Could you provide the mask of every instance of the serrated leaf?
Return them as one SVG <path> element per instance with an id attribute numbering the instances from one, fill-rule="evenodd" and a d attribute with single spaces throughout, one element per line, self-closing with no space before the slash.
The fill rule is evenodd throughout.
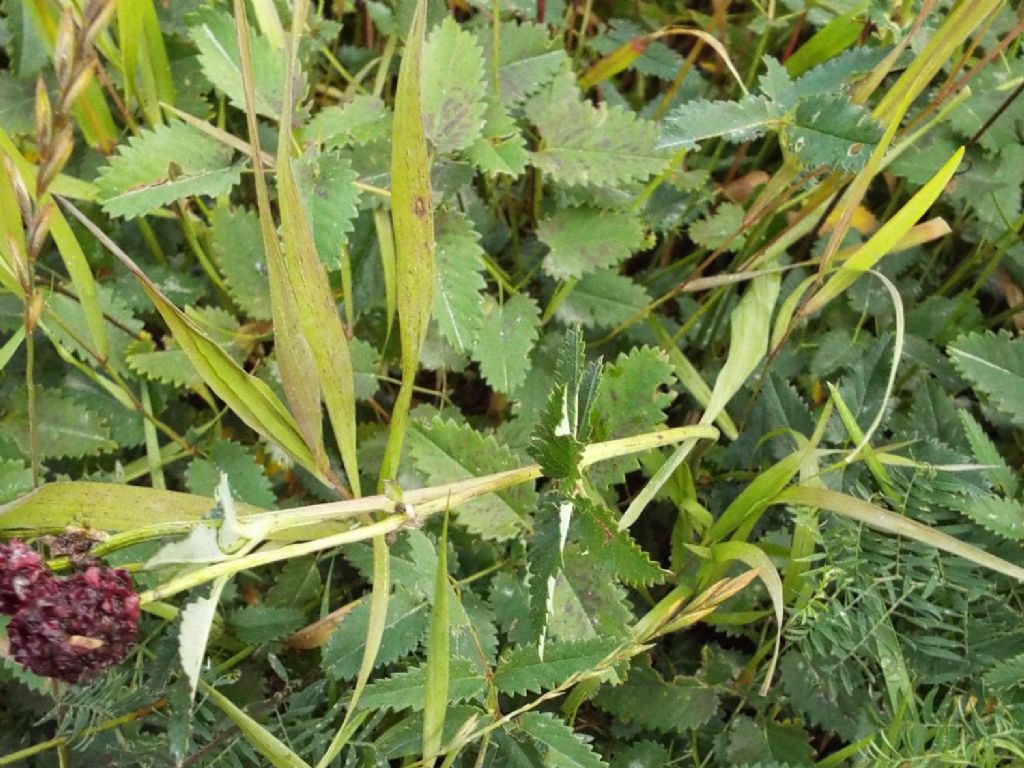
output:
<path id="1" fill-rule="evenodd" d="M 958 410 L 959 419 L 976 461 L 980 463 L 994 466 L 984 472 L 985 476 L 1008 496 L 1012 497 L 1016 495 L 1019 485 L 1019 479 L 1007 464 L 995 445 L 975 418 L 966 410 Z"/>
<path id="2" fill-rule="evenodd" d="M 526 22 L 508 21 L 501 25 L 497 56 L 498 76 L 498 95 L 505 106 L 511 109 L 549 82 L 555 75 L 564 69 L 568 59 L 564 49 L 558 40 L 553 39 L 547 25 Z M 494 61 L 493 40 L 490 28 L 479 36 L 486 62 Z"/>
<path id="3" fill-rule="evenodd" d="M 340 266 L 340 250 L 348 243 L 348 234 L 354 230 L 353 222 L 358 212 L 359 191 L 354 184 L 358 178 L 349 161 L 332 152 L 318 153 L 310 151 L 295 161 L 294 166 L 296 184 L 305 206 L 318 254 L 322 263 L 331 270 Z"/>
<path id="4" fill-rule="evenodd" d="M 650 299 L 645 289 L 630 278 L 620 274 L 614 269 L 591 271 L 582 277 L 568 296 L 559 307 L 554 315 L 565 324 L 580 324 L 586 327 L 606 328 L 615 326 L 625 321 L 648 305 Z"/>
<path id="5" fill-rule="evenodd" d="M 234 497 L 244 503 L 265 509 L 271 509 L 277 504 L 269 479 L 265 476 L 263 468 L 257 463 L 248 449 L 239 443 L 229 440 L 222 440 L 214 444 L 210 452 L 210 458 L 194 458 L 186 471 L 186 479 L 189 490 L 193 493 L 213 497 L 220 482 L 221 472 L 228 476 Z"/>
<path id="6" fill-rule="evenodd" d="M 745 241 L 745 234 L 741 231 L 745 212 L 741 205 L 727 202 L 718 206 L 713 213 L 691 224 L 688 230 L 689 237 L 697 244 L 710 250 L 714 250 L 728 243 L 727 251 L 735 252 L 741 249 Z"/>
<path id="7" fill-rule="evenodd" d="M 538 224 L 537 236 L 550 250 L 541 264 L 546 273 L 557 279 L 580 277 L 593 271 L 618 265 L 644 244 L 644 232 L 639 220 L 628 212 L 604 210 L 590 207 L 562 209 Z"/>
<path id="8" fill-rule="evenodd" d="M 245 607 L 232 613 L 227 621 L 237 639 L 249 644 L 256 645 L 276 640 L 302 627 L 305 621 L 305 612 L 296 606 L 280 606 L 255 605 Z"/>
<path id="9" fill-rule="evenodd" d="M 566 184 L 611 185 L 645 179 L 663 168 L 668 158 L 655 146 L 657 139 L 656 125 L 620 109 L 603 104 L 597 107 L 582 99 L 572 74 L 565 71 L 531 98 L 524 108 L 526 116 L 538 129 L 542 142 L 540 149 L 531 154 L 531 162 L 551 177 Z"/>
<path id="10" fill-rule="evenodd" d="M 994 407 L 1011 416 L 1015 424 L 1024 426 L 1024 338 L 1014 338 L 1005 333 L 971 333 L 961 336 L 947 348 L 947 352 L 956 367 L 975 389 L 987 396 Z"/>
<path id="11" fill-rule="evenodd" d="M 41 459 L 54 458 L 77 458 L 97 455 L 103 452 L 114 450 L 119 446 L 110 437 L 110 430 L 105 418 L 57 390 L 37 388 L 35 397 L 36 433 L 38 455 Z M 5 412 L 0 419 L 0 434 L 13 440 L 26 458 L 31 454 L 27 398 L 25 390 L 19 388 L 6 404 Z"/>
<path id="12" fill-rule="evenodd" d="M 491 437 L 468 426 L 437 417 L 426 424 L 414 422 L 407 438 L 409 445 L 409 457 L 417 471 L 432 485 L 454 482 L 514 468 L 520 465 L 518 457 Z M 456 522 L 482 537 L 499 540 L 514 538 L 523 531 L 524 522 L 536 503 L 536 493 L 529 487 L 522 485 L 506 489 L 489 496 L 460 505 L 454 512 Z"/>
<path id="13" fill-rule="evenodd" d="M 342 105 L 333 105 L 325 108 L 316 114 L 303 131 L 304 139 L 324 144 L 328 148 L 350 145 L 361 145 L 386 137 L 391 129 L 391 116 L 381 98 L 368 94 L 357 94 L 349 101 Z"/>
<path id="14" fill-rule="evenodd" d="M 33 486 L 31 469 L 22 461 L 17 459 L 0 459 L 0 505 L 10 501 L 30 491 Z"/>
<path id="15" fill-rule="evenodd" d="M 477 168 L 486 173 L 493 174 L 503 174 L 515 177 L 520 176 L 525 170 L 528 160 L 525 140 L 515 121 L 498 100 L 491 100 L 487 108 L 482 136 L 466 149 L 466 155 Z"/>
<path id="16" fill-rule="evenodd" d="M 212 252 L 224 277 L 229 293 L 238 305 L 249 317 L 259 320 L 271 319 L 270 289 L 258 216 L 248 209 L 219 206 L 213 212 L 211 223 L 211 238 Z"/>
<path id="17" fill-rule="evenodd" d="M 236 108 L 245 111 L 245 97 L 234 21 L 231 15 L 222 11 L 205 11 L 197 24 L 190 28 L 189 33 L 199 52 L 199 59 L 203 74 L 219 90 L 224 93 Z M 255 93 L 254 109 L 258 114 L 277 120 L 282 113 L 284 84 L 286 79 L 287 57 L 283 47 L 276 47 L 266 38 L 250 31 L 249 45 L 252 53 L 253 84 Z"/>
<path id="18" fill-rule="evenodd" d="M 432 31 L 427 40 L 423 51 L 422 90 L 422 114 L 425 131 L 439 155 L 464 150 L 480 137 L 484 124 L 485 103 L 484 64 L 482 52 L 473 35 L 459 25 L 453 17 L 447 15 L 440 25 Z"/>
<path id="19" fill-rule="evenodd" d="M 569 543 L 562 554 L 563 570 L 556 575 L 548 620 L 550 638 L 568 641 L 610 637 L 625 639 L 634 620 L 633 614 L 627 604 L 627 594 L 618 584 L 608 578 L 601 566 L 602 552 L 584 552 L 574 543 Z"/>
<path id="20" fill-rule="evenodd" d="M 719 136 L 732 143 L 747 141 L 757 138 L 778 124 L 783 115 L 782 107 L 761 96 L 748 96 L 739 101 L 717 101 L 697 100 L 683 104 L 671 111 L 662 122 L 662 136 L 658 147 L 673 149 L 694 147 L 702 140 Z"/>
<path id="21" fill-rule="evenodd" d="M 800 99 L 791 118 L 785 122 L 781 134 L 783 144 L 805 168 L 812 169 L 822 166 L 854 173 L 863 168 L 882 135 L 883 129 L 864 106 L 854 104 L 843 96 L 819 95 Z"/>
<path id="22" fill-rule="evenodd" d="M 145 214 L 177 200 L 197 195 L 216 196 L 228 193 L 240 180 L 240 166 L 231 164 L 233 151 L 188 123 L 176 122 L 167 125 L 160 125 L 151 131 L 147 130 L 129 139 L 103 169 L 96 181 L 98 199 L 108 215 L 132 218 Z"/>
<path id="23" fill-rule="evenodd" d="M 576 642 L 560 642 L 546 645 L 542 659 L 539 654 L 539 646 L 531 645 L 515 648 L 503 655 L 494 674 L 494 683 L 501 693 L 515 696 L 530 693 L 538 693 L 558 687 L 573 675 L 594 669 L 619 646 L 615 640 L 603 638 Z"/>
<path id="24" fill-rule="evenodd" d="M 958 507 L 964 514 L 985 528 L 1005 538 L 1016 541 L 1024 539 L 1024 505 L 1013 499 L 990 496 L 966 500 Z"/>
<path id="25" fill-rule="evenodd" d="M 13 136 L 34 132 L 34 118 L 35 90 L 31 81 L 18 78 L 8 70 L 0 71 L 0 127 L 7 133 Z"/>
<path id="26" fill-rule="evenodd" d="M 617 520 L 609 509 L 603 505 L 586 499 L 576 499 L 572 530 L 584 552 L 600 553 L 599 565 L 611 575 L 629 586 L 650 586 L 664 581 L 664 574 L 660 568 L 627 532 L 618 530 Z"/>
<path id="27" fill-rule="evenodd" d="M 425 636 L 427 628 L 428 603 L 413 596 L 403 588 L 399 588 L 389 597 L 383 637 L 374 663 L 375 667 L 393 663 L 415 650 Z M 352 611 L 332 635 L 323 649 L 322 666 L 332 680 L 349 680 L 355 677 L 360 668 L 367 631 L 369 615 L 369 603 L 364 599 Z"/>
<path id="28" fill-rule="evenodd" d="M 559 349 L 554 372 L 555 383 L 532 435 L 528 453 L 540 463 L 544 475 L 570 486 L 579 478 L 579 465 L 583 449 L 591 434 L 591 410 L 600 380 L 601 361 L 586 364 L 582 333 L 578 327 L 567 332 Z"/>
<path id="29" fill-rule="evenodd" d="M 464 215 L 452 212 L 438 212 L 435 224 L 437 231 L 437 279 L 433 302 L 433 313 L 441 333 L 456 350 L 463 351 L 472 348 L 481 330 L 484 316 L 484 297 L 482 291 L 487 287 L 483 274 L 483 251 L 479 242 L 479 235 Z"/>
<path id="30" fill-rule="evenodd" d="M 366 709 L 380 709 L 398 711 L 409 709 L 416 711 L 423 711 L 426 674 L 425 663 L 411 669 L 396 674 L 367 686 L 360 700 L 360 707 Z M 486 690 L 487 680 L 476 664 L 469 659 L 454 657 L 449 666 L 449 678 L 448 699 L 449 705 L 479 698 Z"/>
<path id="31" fill-rule="evenodd" d="M 689 729 L 698 727 L 714 717 L 718 707 L 718 697 L 714 689 L 691 677 L 677 677 L 667 682 L 654 670 L 647 666 L 634 666 L 625 682 L 613 687 L 603 687 L 594 700 L 596 706 L 621 720 L 652 730 L 664 733 L 686 733 Z"/>
<path id="32" fill-rule="evenodd" d="M 352 338 L 349 342 L 349 349 L 352 362 L 355 397 L 365 400 L 371 398 L 377 392 L 379 385 L 377 377 L 380 356 L 376 348 L 368 342 L 358 338 Z"/>
<path id="33" fill-rule="evenodd" d="M 576 733 L 558 717 L 550 713 L 530 712 L 521 717 L 518 722 L 519 727 L 534 740 L 543 755 L 544 765 L 553 768 L 604 768 L 608 766 L 593 749 L 590 745 L 591 737 Z"/>
<path id="34" fill-rule="evenodd" d="M 540 312 L 534 300 L 525 294 L 517 294 L 501 305 L 491 302 L 487 309 L 473 354 L 487 383 L 499 393 L 511 393 L 525 380 L 530 368 L 529 356 L 537 338 Z"/>
<path id="35" fill-rule="evenodd" d="M 141 344 L 135 348 L 143 351 L 132 350 L 125 358 L 132 371 L 150 380 L 159 382 L 183 389 L 192 389 L 202 386 L 202 380 L 190 362 L 186 353 L 180 348 L 161 350 L 153 350 Z"/>
<path id="36" fill-rule="evenodd" d="M 614 364 L 606 365 L 601 387 L 594 405 L 594 427 L 596 440 L 606 440 L 652 431 L 665 423 L 665 410 L 675 398 L 674 389 L 675 376 L 667 356 L 663 351 L 649 347 L 637 347 L 617 359 Z M 627 456 L 600 463 L 588 469 L 588 475 L 596 484 L 603 485 L 622 482 L 626 473 L 639 468 L 639 459 L 635 456 Z"/>
<path id="37" fill-rule="evenodd" d="M 670 764 L 671 756 L 664 746 L 652 741 L 638 741 L 630 744 L 623 750 L 617 753 L 612 759 L 610 768 L 653 768 Z"/>

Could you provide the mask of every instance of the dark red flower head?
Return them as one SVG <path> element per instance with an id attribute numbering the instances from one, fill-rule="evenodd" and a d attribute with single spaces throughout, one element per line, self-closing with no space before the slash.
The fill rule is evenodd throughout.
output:
<path id="1" fill-rule="evenodd" d="M 13 540 L 0 544 L 0 614 L 14 614 L 27 604 L 36 590 L 54 578 L 37 553 L 19 540 Z"/>
<path id="2" fill-rule="evenodd" d="M 53 579 L 35 591 L 30 602 L 19 610 L 7 627 L 13 658 L 37 674 L 70 682 L 86 682 L 123 659 L 138 639 L 139 598 L 133 589 L 131 578 L 127 571 L 102 567 L 91 567 L 64 580 Z"/>

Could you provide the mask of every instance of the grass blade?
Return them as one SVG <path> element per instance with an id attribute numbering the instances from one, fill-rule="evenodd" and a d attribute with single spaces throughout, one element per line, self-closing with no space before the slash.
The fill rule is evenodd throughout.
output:
<path id="1" fill-rule="evenodd" d="M 210 339 L 200 327 L 173 304 L 126 254 L 93 223 L 68 201 L 61 199 L 62 205 L 92 233 L 136 278 L 168 326 L 174 339 L 183 350 L 196 370 L 213 392 L 224 401 L 239 418 L 257 432 L 277 444 L 321 481 L 328 482 L 303 439 L 294 419 L 267 384 L 243 370 L 220 346 Z"/>
<path id="2" fill-rule="evenodd" d="M 428 327 L 436 278 L 434 227 L 430 180 L 430 164 L 420 104 L 422 56 L 427 6 L 426 0 L 418 0 L 399 71 L 393 127 L 391 170 L 392 188 L 392 215 L 396 253 L 396 278 L 398 311 L 400 328 L 402 383 L 393 409 L 389 438 L 380 473 L 381 480 L 394 479 L 400 459 L 419 355 Z"/>
<path id="3" fill-rule="evenodd" d="M 961 146 L 932 178 L 891 218 L 866 242 L 855 251 L 829 280 L 807 303 L 798 314 L 802 317 L 815 313 L 857 281 L 864 273 L 874 267 L 881 258 L 892 250 L 901 239 L 926 212 L 940 195 L 959 165 L 965 150 Z"/>
<path id="4" fill-rule="evenodd" d="M 310 768 L 310 766 L 276 737 L 212 686 L 200 680 L 199 684 L 204 693 L 216 704 L 239 729 L 248 742 L 275 768 Z"/>
<path id="5" fill-rule="evenodd" d="M 318 256 L 310 223 L 295 180 L 291 159 L 292 133 L 293 87 L 299 42 L 308 12 L 308 0 L 297 0 L 293 12 L 291 43 L 284 94 L 284 110 L 279 124 L 281 134 L 278 144 L 277 169 L 277 186 L 283 238 L 283 254 L 286 267 L 286 275 L 299 308 L 299 323 L 312 357 L 321 392 L 353 495 L 361 496 L 356 444 L 355 385 L 349 348 L 325 270 Z"/>
<path id="6" fill-rule="evenodd" d="M 434 594 L 427 645 L 426 680 L 424 695 L 423 730 L 423 757 L 428 765 L 432 764 L 440 751 L 446 711 L 448 703 L 450 635 L 449 630 L 449 589 L 447 566 L 447 549 L 448 513 L 444 518 L 441 537 L 438 546 L 438 556 L 434 587 Z"/>
<path id="7" fill-rule="evenodd" d="M 792 504 L 817 507 L 848 518 L 888 534 L 906 537 L 935 548 L 958 556 L 1024 583 L 1024 569 L 942 532 L 904 516 L 857 498 L 827 489 L 803 486 L 794 486 L 784 490 L 773 500 L 772 504 Z"/>

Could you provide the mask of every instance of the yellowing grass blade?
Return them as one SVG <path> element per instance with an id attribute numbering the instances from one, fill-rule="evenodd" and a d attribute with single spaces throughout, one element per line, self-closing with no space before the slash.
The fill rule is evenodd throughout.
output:
<path id="1" fill-rule="evenodd" d="M 250 38 L 244 3 L 240 0 L 235 0 L 234 6 L 237 40 L 251 146 L 246 144 L 246 151 L 253 159 L 256 195 L 269 282 L 276 357 L 286 398 L 305 442 L 320 467 L 326 471 L 328 466 L 322 432 L 323 425 L 319 384 L 312 373 L 314 369 L 312 354 L 300 327 L 300 309 L 289 279 L 274 220 L 264 166 L 265 158 L 261 150 L 255 106 L 256 101 L 249 43 Z"/>
<path id="2" fill-rule="evenodd" d="M 430 182 L 430 163 L 421 111 L 421 70 L 427 6 L 426 0 L 419 0 L 409 33 L 399 72 L 395 101 L 391 158 L 392 208 L 396 254 L 396 279 L 398 312 L 400 328 L 402 383 L 393 409 L 389 439 L 380 473 L 381 480 L 392 479 L 397 471 L 420 353 L 429 323 L 436 277 L 434 227 Z"/>
<path id="3" fill-rule="evenodd" d="M 1024 568 L 1005 561 L 978 548 L 914 520 L 857 498 L 823 488 L 800 486 L 792 486 L 776 496 L 772 503 L 802 505 L 824 509 L 856 521 L 887 534 L 906 537 L 963 558 L 1024 583 Z"/>
<path id="4" fill-rule="evenodd" d="M 66 200 L 60 199 L 61 204 L 92 233 L 139 281 L 143 289 L 165 321 L 173 336 L 205 383 L 231 408 L 240 419 L 261 435 L 281 446 L 285 451 L 323 482 L 328 482 L 301 436 L 296 422 L 267 384 L 243 370 L 220 346 L 210 339 L 200 327 L 173 304 L 126 254 L 103 233 L 97 226 Z"/>
<path id="5" fill-rule="evenodd" d="M 294 177 L 291 154 L 293 87 L 298 46 L 308 10 L 308 0 L 298 0 L 294 7 L 291 46 L 284 95 L 284 111 L 279 124 L 280 136 L 277 160 L 277 186 L 283 238 L 283 251 L 286 273 L 299 310 L 299 323 L 312 357 L 321 391 L 353 495 L 361 496 L 356 447 L 356 416 L 354 376 L 348 345 L 325 270 L 319 258 L 309 220 Z"/>
<path id="6" fill-rule="evenodd" d="M 846 260 L 842 264 L 821 290 L 816 293 L 799 312 L 800 317 L 815 313 L 859 279 L 863 274 L 875 266 L 885 255 L 894 250 L 915 224 L 927 211 L 939 196 L 957 168 L 963 156 L 964 148 L 960 147 L 932 178 L 891 218 L 867 241 Z"/>

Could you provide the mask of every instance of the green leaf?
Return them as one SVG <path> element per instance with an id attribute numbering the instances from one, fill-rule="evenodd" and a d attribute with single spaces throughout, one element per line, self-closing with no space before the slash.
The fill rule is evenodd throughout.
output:
<path id="1" fill-rule="evenodd" d="M 967 516 L 983 527 L 1007 539 L 1015 541 L 1024 540 L 1024 505 L 1013 499 L 994 496 L 987 496 L 979 499 L 965 499 L 959 509 Z"/>
<path id="2" fill-rule="evenodd" d="M 1009 415 L 1015 424 L 1024 426 L 1024 339 L 1002 332 L 997 335 L 992 333 L 972 333 L 960 336 L 947 349 L 947 353 L 959 371 L 972 385 L 975 389 L 986 396 L 994 407 Z"/>
<path id="3" fill-rule="evenodd" d="M 231 163 L 233 151 L 188 123 L 176 122 L 167 125 L 159 125 L 151 131 L 146 130 L 128 140 L 109 161 L 97 179 L 98 199 L 108 215 L 132 218 L 148 213 L 172 202 L 191 196 L 218 196 L 228 192 L 240 181 L 240 167 Z"/>
<path id="4" fill-rule="evenodd" d="M 542 142 L 539 150 L 531 154 L 531 162 L 554 179 L 567 184 L 614 185 L 636 180 L 642 180 L 662 170 L 667 160 L 663 152 L 656 149 L 657 129 L 654 124 L 616 107 L 608 107 L 605 103 L 596 108 L 588 101 L 584 101 L 572 75 L 565 71 L 531 98 L 524 108 L 526 116 L 538 129 Z"/>
<path id="5" fill-rule="evenodd" d="M 482 52 L 473 35 L 462 27 L 452 16 L 446 16 L 440 25 L 431 32 L 423 51 L 422 76 L 422 113 L 425 132 L 439 154 L 446 154 L 466 149 L 480 137 L 484 124 L 485 104 L 484 65 Z"/>
<path id="6" fill-rule="evenodd" d="M 187 486 L 192 493 L 213 497 L 220 482 L 221 472 L 228 476 L 234 497 L 243 503 L 269 510 L 277 505 L 272 487 L 263 470 L 246 447 L 232 440 L 221 440 L 214 444 L 209 459 L 194 458 L 186 471 Z"/>
<path id="7" fill-rule="evenodd" d="M 321 143 L 330 148 L 352 145 L 362 145 L 386 137 L 391 129 L 391 115 L 381 99 L 369 94 L 358 94 L 342 105 L 329 106 L 318 112 L 303 130 L 304 139 Z"/>
<path id="8" fill-rule="evenodd" d="M 374 663 L 375 667 L 393 663 L 415 650 L 426 634 L 428 603 L 412 596 L 404 589 L 398 588 L 391 596 L 388 602 L 383 638 Z M 330 638 L 323 650 L 322 664 L 329 677 L 336 680 L 349 680 L 355 677 L 361 664 L 367 631 L 369 614 L 369 603 L 365 599 L 356 606 Z"/>
<path id="9" fill-rule="evenodd" d="M 644 244 L 644 232 L 639 220 L 628 212 L 605 210 L 588 207 L 562 209 L 538 224 L 537 236 L 550 250 L 542 264 L 544 271 L 556 279 L 580 277 L 596 270 L 616 266 Z"/>
<path id="10" fill-rule="evenodd" d="M 710 250 L 714 250 L 728 243 L 726 250 L 733 252 L 740 251 L 745 241 L 745 233 L 741 232 L 745 211 L 741 205 L 727 202 L 718 206 L 713 213 L 691 224 L 688 230 L 689 237 L 697 244 Z"/>
<path id="11" fill-rule="evenodd" d="M 591 737 L 576 733 L 558 717 L 550 713 L 530 712 L 518 719 L 518 726 L 534 740 L 544 757 L 544 765 L 553 768 L 602 768 L 607 765 L 593 749 L 590 745 Z"/>
<path id="12" fill-rule="evenodd" d="M 1019 486 L 1019 478 L 1007 464 L 995 445 L 975 418 L 966 410 L 957 410 L 959 419 L 976 461 L 983 464 L 993 465 L 992 469 L 985 470 L 984 474 L 990 481 L 1008 496 L 1015 496 Z"/>
<path id="13" fill-rule="evenodd" d="M 367 686 L 360 700 L 360 707 L 367 709 L 380 709 L 398 711 L 408 709 L 419 711 L 423 710 L 426 675 L 426 666 L 422 664 L 411 669 L 396 674 Z M 453 704 L 479 699 L 484 693 L 487 685 L 487 679 L 474 662 L 463 658 L 456 657 L 451 660 L 449 667 L 448 703 Z"/>
<path id="14" fill-rule="evenodd" d="M 458 351 L 472 349 L 483 325 L 485 280 L 483 276 L 483 251 L 479 242 L 479 236 L 472 224 L 463 214 L 452 212 L 439 212 L 436 221 L 437 231 L 437 280 L 433 301 L 433 314 L 443 337 Z"/>
<path id="15" fill-rule="evenodd" d="M 718 697 L 714 689 L 691 677 L 679 676 L 668 682 L 648 666 L 634 665 L 624 683 L 616 686 L 603 688 L 594 699 L 596 706 L 620 720 L 662 733 L 686 733 L 689 729 L 698 727 L 709 721 L 716 713 L 718 708 Z"/>
<path id="16" fill-rule="evenodd" d="M 659 147 L 672 149 L 693 148 L 702 140 L 720 136 L 727 141 L 737 143 L 756 139 L 778 124 L 783 115 L 782 107 L 761 96 L 748 96 L 740 101 L 715 101 L 697 100 L 683 104 L 671 111 L 662 122 L 662 136 Z"/>
<path id="17" fill-rule="evenodd" d="M 38 455 L 41 459 L 54 458 L 75 458 L 98 455 L 103 452 L 114 450 L 119 446 L 110 437 L 110 431 L 107 421 L 102 415 L 90 410 L 75 400 L 67 397 L 59 390 L 37 388 L 35 398 L 36 432 Z M 27 394 L 23 388 L 19 388 L 9 399 L 4 412 L 0 419 L 0 434 L 13 440 L 25 457 L 31 455 Z"/>
<path id="18" fill-rule="evenodd" d="M 847 97 L 831 95 L 817 95 L 800 100 L 791 118 L 784 123 L 781 135 L 783 144 L 805 168 L 812 169 L 823 166 L 842 171 L 856 172 L 863 168 L 882 136 L 883 128 L 864 106 L 853 104 Z"/>
<path id="19" fill-rule="evenodd" d="M 6 503 L 26 493 L 32 489 L 33 485 L 31 469 L 22 461 L 17 459 L 0 459 L 0 504 Z"/>
<path id="20" fill-rule="evenodd" d="M 482 136 L 466 149 L 466 155 L 476 167 L 485 173 L 497 175 L 503 174 L 515 177 L 520 176 L 525 170 L 528 160 L 525 140 L 515 121 L 499 100 L 491 100 L 487 108 Z"/>
<path id="21" fill-rule="evenodd" d="M 425 424 L 413 422 L 408 436 L 409 456 L 415 469 L 431 485 L 443 484 L 519 467 L 521 462 L 518 457 L 494 439 L 467 426 L 438 417 Z M 524 484 L 505 489 L 487 497 L 473 500 L 459 506 L 455 511 L 455 521 L 477 535 L 488 539 L 505 540 L 518 536 L 524 528 L 524 522 L 536 504 L 536 493 Z"/>
<path id="22" fill-rule="evenodd" d="M 529 356 L 537 338 L 540 312 L 534 300 L 525 294 L 517 294 L 501 305 L 489 302 L 473 356 L 480 365 L 481 373 L 489 385 L 499 393 L 513 393 L 525 380 L 531 365 Z"/>
<path id="23" fill-rule="evenodd" d="M 10 135 L 30 134 L 34 132 L 34 116 L 35 90 L 31 81 L 18 78 L 7 69 L 0 71 L 0 128 Z"/>
<path id="24" fill-rule="evenodd" d="M 305 612 L 296 606 L 280 606 L 254 605 L 245 607 L 232 613 L 228 619 L 228 623 L 234 634 L 241 642 L 254 645 L 266 643 L 276 640 L 302 627 L 305 622 Z"/>
<path id="25" fill-rule="evenodd" d="M 568 641 L 598 638 L 626 638 L 635 618 L 627 604 L 625 591 L 607 576 L 601 565 L 602 551 L 582 552 L 578 544 L 568 543 L 562 557 L 564 567 L 555 579 L 548 622 L 551 638 Z"/>
<path id="26" fill-rule="evenodd" d="M 600 379 L 601 361 L 586 365 L 582 332 L 576 327 L 567 332 L 558 353 L 554 374 L 555 381 L 540 419 L 533 431 L 528 452 L 540 464 L 545 476 L 570 485 L 579 478 L 579 465 L 583 450 L 591 434 L 591 410 Z"/>
<path id="27" fill-rule="evenodd" d="M 228 292 L 247 316 L 257 320 L 267 320 L 271 319 L 270 290 L 261 232 L 257 215 L 248 209 L 219 206 L 213 211 L 211 223 L 211 239 L 212 253 L 215 258 L 227 285 Z"/>
<path id="28" fill-rule="evenodd" d="M 203 73 L 214 86 L 228 97 L 229 101 L 240 110 L 245 110 L 245 97 L 234 21 L 231 15 L 222 11 L 204 10 L 198 23 L 190 28 L 190 35 L 199 52 L 199 59 Z M 287 57 L 284 48 L 276 47 L 266 38 L 249 31 L 255 98 L 254 108 L 258 114 L 276 120 L 280 117 L 284 104 L 284 88 L 287 66 Z"/>
<path id="29" fill-rule="evenodd" d="M 600 389 L 594 405 L 594 427 L 596 440 L 607 440 L 653 431 L 665 424 L 666 417 L 664 412 L 675 399 L 675 379 L 670 362 L 664 352 L 658 349 L 644 346 L 635 348 L 627 354 L 622 354 L 613 364 L 606 366 Z M 612 459 L 594 466 L 588 470 L 588 475 L 598 486 L 623 482 L 626 473 L 639 469 L 639 458 L 635 455 Z"/>
<path id="30" fill-rule="evenodd" d="M 601 568 L 625 584 L 633 586 L 650 586 L 664 582 L 665 575 L 661 569 L 627 532 L 618 530 L 618 520 L 606 506 L 588 499 L 576 498 L 574 502 L 574 514 L 571 535 L 575 535 L 583 551 L 600 552 L 599 564 Z"/>
<path id="31" fill-rule="evenodd" d="M 331 270 L 340 265 L 340 251 L 348 242 L 348 236 L 354 228 L 353 222 L 358 212 L 359 192 L 354 184 L 358 177 L 348 160 L 335 153 L 308 151 L 295 162 L 296 182 L 308 215 L 318 254 L 322 263 Z"/>
<path id="32" fill-rule="evenodd" d="M 624 322 L 647 306 L 650 299 L 645 289 L 630 278 L 620 274 L 614 269 L 591 271 L 582 277 L 568 296 L 559 307 L 555 314 L 560 321 L 568 325 L 579 324 L 585 327 L 604 328 L 614 327 Z"/>
<path id="33" fill-rule="evenodd" d="M 494 675 L 494 682 L 499 691 L 507 695 L 518 696 L 533 693 L 538 693 L 558 687 L 573 675 L 594 669 L 618 647 L 617 641 L 610 639 L 594 639 L 575 642 L 559 642 L 546 645 L 541 659 L 538 646 L 532 645 L 518 647 L 502 655 Z"/>
<path id="34" fill-rule="evenodd" d="M 126 360 L 132 371 L 150 380 L 166 384 L 183 389 L 195 389 L 203 386 L 203 381 L 192 365 L 185 351 L 179 348 L 160 350 L 153 350 L 151 341 L 149 344 L 138 344 L 126 355 Z"/>
<path id="35" fill-rule="evenodd" d="M 501 24 L 497 60 L 497 94 L 506 108 L 511 109 L 545 85 L 560 72 L 564 71 L 568 58 L 559 40 L 553 39 L 547 25 L 524 22 L 510 21 Z M 481 28 L 480 41 L 484 50 L 484 60 L 490 63 L 495 59 L 492 34 L 490 28 Z"/>

